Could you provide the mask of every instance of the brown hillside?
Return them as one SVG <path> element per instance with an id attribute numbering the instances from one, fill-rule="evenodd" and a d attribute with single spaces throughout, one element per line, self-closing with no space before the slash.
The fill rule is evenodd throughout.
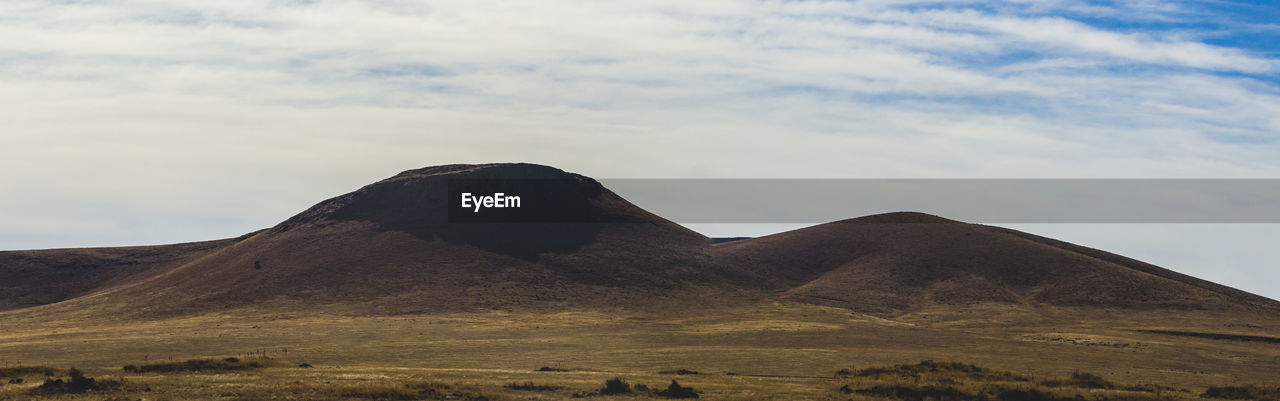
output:
<path id="1" fill-rule="evenodd" d="M 443 165 L 411 170 L 320 203 L 274 227 L 235 239 L 168 246 L 0 252 L 0 309 L 47 317 L 67 312 L 120 316 L 165 316 L 206 313 L 242 307 L 258 307 L 278 311 L 316 309 L 379 314 L 473 310 L 626 307 L 701 307 L 711 302 L 765 299 L 771 296 L 891 316 L 932 306 L 988 303 L 1134 309 L 1239 309 L 1276 313 L 1278 302 L 1113 254 L 998 227 L 967 224 L 921 213 L 894 213 L 857 218 L 764 237 L 710 245 L 707 238 L 636 207 L 589 178 L 549 167 L 527 164 Z M 499 191 L 521 195 L 527 203 L 518 210 L 499 210 L 491 221 L 467 213 L 451 215 L 459 188 L 480 193 Z"/>
<path id="2" fill-rule="evenodd" d="M 1138 309 L 1164 308 L 1185 309 L 1239 308 L 1280 311 L 1280 303 L 1109 253 L 1002 228 L 963 223 L 921 213 L 891 213 L 841 221 L 753 239 L 717 244 L 713 252 L 717 264 L 756 278 L 769 290 L 777 291 L 783 298 L 842 307 L 863 312 L 891 315 L 935 305 L 961 305 L 992 302 L 996 303 Z"/>
<path id="3" fill-rule="evenodd" d="M 37 250 L 0 252 L 0 311 L 47 304 L 59 302 L 129 282 L 182 265 L 222 247 L 235 243 L 238 239 L 221 240 L 169 245 L 134 247 Z"/>
<path id="4" fill-rule="evenodd" d="M 707 238 L 635 207 L 591 179 L 549 167 L 525 164 L 445 165 L 409 171 L 321 203 L 272 228 L 161 273 L 50 307 L 56 309 L 84 308 L 118 314 L 164 315 L 205 312 L 265 303 L 286 308 L 324 307 L 363 313 L 392 313 L 570 306 L 644 305 L 653 299 L 728 289 L 709 267 Z M 523 193 L 530 211 L 554 216 L 550 222 L 514 223 L 450 223 L 446 210 L 449 181 L 493 178 L 543 180 L 524 190 L 541 190 L 544 194 Z"/>

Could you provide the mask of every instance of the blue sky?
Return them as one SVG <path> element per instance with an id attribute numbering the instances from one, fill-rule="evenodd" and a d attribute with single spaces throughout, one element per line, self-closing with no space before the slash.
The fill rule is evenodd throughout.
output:
<path id="1" fill-rule="evenodd" d="M 275 224 L 314 203 L 406 169 L 435 164 L 516 161 L 542 163 L 597 177 L 860 178 L 1280 178 L 1280 6 L 1273 3 L 1137 1 L 703 1 L 519 2 L 480 0 L 155 1 L 151 0 L 83 1 L 9 0 L 0 5 L 0 161 L 0 249 L 165 243 L 228 237 Z M 1041 227 L 1042 233 L 1144 258 L 1175 269 L 1280 297 L 1260 283 L 1280 281 L 1280 252 L 1236 244 L 1277 237 L 1260 228 L 1178 229 L 1156 226 L 1131 228 Z M 744 232 L 710 234 L 756 235 L 770 229 L 737 227 Z"/>

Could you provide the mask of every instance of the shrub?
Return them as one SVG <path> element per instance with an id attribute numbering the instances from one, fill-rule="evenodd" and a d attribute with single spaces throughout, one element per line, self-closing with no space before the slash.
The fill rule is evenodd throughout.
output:
<path id="1" fill-rule="evenodd" d="M 14 366 L 16 367 L 0 368 L 0 377 L 9 377 L 9 378 L 27 375 L 34 375 L 39 374 L 47 377 L 56 375 L 55 369 L 41 366 Z"/>
<path id="2" fill-rule="evenodd" d="M 668 388 L 657 392 L 656 395 L 668 398 L 678 399 L 699 398 L 698 394 L 693 388 L 681 386 L 677 381 L 673 380 L 672 381 Z"/>
<path id="3" fill-rule="evenodd" d="M 270 360 L 264 360 L 245 361 L 238 358 L 231 357 L 220 359 L 193 359 L 182 362 L 159 363 L 140 365 L 124 365 L 123 370 L 127 372 L 136 373 L 193 371 L 197 372 L 204 371 L 235 371 L 261 368 L 268 364 Z"/>
<path id="4" fill-rule="evenodd" d="M 368 381 L 364 382 L 333 384 L 321 388 L 319 393 L 323 395 L 336 395 L 340 397 L 379 400 L 446 400 L 469 401 L 492 401 L 490 397 L 480 393 L 476 387 L 454 387 L 446 384 L 436 383 L 404 383 L 392 381 Z M 327 397 L 315 397 L 319 399 L 331 399 Z"/>
<path id="5" fill-rule="evenodd" d="M 632 392 L 632 386 L 620 377 L 608 380 L 607 380 L 604 387 L 598 392 L 604 395 L 627 394 Z"/>
<path id="6" fill-rule="evenodd" d="M 1041 384 L 1047 387 L 1073 387 L 1089 389 L 1113 389 L 1117 386 L 1097 375 L 1084 372 L 1077 371 L 1072 373 L 1069 379 L 1065 380 L 1052 380 L 1041 382 Z"/>
<path id="7" fill-rule="evenodd" d="M 921 400 L 925 399 L 977 401 L 985 399 L 982 397 L 968 394 L 954 388 L 928 385 L 920 387 L 908 385 L 879 385 L 866 389 L 856 390 L 857 393 L 887 398 L 915 400 Z"/>
<path id="8" fill-rule="evenodd" d="M 1033 389 L 1003 390 L 998 397 L 999 401 L 1073 401 L 1073 398 L 1065 398 L 1057 397 L 1045 392 Z"/>
<path id="9" fill-rule="evenodd" d="M 885 367 L 868 368 L 850 372 L 852 376 L 857 377 L 881 379 L 892 377 L 907 379 L 921 379 L 929 377 L 949 376 L 958 379 L 987 381 L 994 380 L 1028 382 L 1030 377 L 1014 374 L 1010 372 L 995 371 L 970 364 L 955 362 L 938 362 L 928 360 L 915 364 L 908 364 Z"/>
<path id="10" fill-rule="evenodd" d="M 540 368 L 535 371 L 546 372 L 566 372 L 570 370 L 566 369 L 558 368 L 556 367 L 544 366 Z"/>
<path id="11" fill-rule="evenodd" d="M 33 392 L 42 393 L 50 393 L 79 394 L 101 389 L 101 387 L 94 378 L 85 377 L 82 372 L 73 367 L 68 371 L 69 379 L 65 381 L 61 379 L 46 379 L 45 382 L 33 390 Z"/>
<path id="12" fill-rule="evenodd" d="M 1162 392 L 1168 391 L 1188 393 L 1171 388 L 1153 385 L 1123 385 L 1108 381 L 1097 375 L 1078 371 L 1067 377 L 1037 380 L 1032 377 L 1012 372 L 992 370 L 962 363 L 925 361 L 915 364 L 857 370 L 847 377 L 841 377 L 837 371 L 837 379 L 844 383 L 833 392 L 842 395 L 858 394 L 882 399 L 954 401 L 1074 401 L 1078 400 L 1113 401 L 1166 401 L 1185 398 L 1171 397 Z M 1263 400 L 1257 393 L 1236 394 L 1237 399 Z M 1206 392 L 1206 396 L 1230 394 L 1220 388 Z"/>
<path id="13" fill-rule="evenodd" d="M 562 388 L 558 386 L 548 385 L 539 385 L 532 382 L 527 382 L 523 383 L 510 383 L 504 387 L 515 390 L 530 391 L 554 391 Z"/>
<path id="14" fill-rule="evenodd" d="M 1250 386 L 1239 386 L 1209 387 L 1201 396 L 1207 398 L 1243 400 L 1280 400 L 1280 387 L 1270 388 L 1248 385 Z"/>
<path id="15" fill-rule="evenodd" d="M 423 398 L 424 394 L 429 395 L 435 395 L 403 385 L 391 383 L 359 383 L 347 385 L 334 392 L 341 396 L 352 398 L 363 398 L 385 400 L 414 400 Z"/>

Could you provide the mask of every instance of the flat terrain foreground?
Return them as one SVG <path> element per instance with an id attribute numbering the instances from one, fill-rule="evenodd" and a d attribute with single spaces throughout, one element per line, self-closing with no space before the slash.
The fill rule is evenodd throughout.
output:
<path id="1" fill-rule="evenodd" d="M 23 366 L 51 367 L 61 379 L 72 365 L 112 387 L 77 395 L 42 393 L 34 389 L 44 381 L 44 373 L 9 374 L 26 379 L 20 384 L 0 380 L 0 398 L 11 399 L 71 397 L 77 399 L 481 399 L 558 399 L 592 395 L 614 377 L 664 390 L 672 379 L 697 390 L 703 399 L 914 399 L 906 396 L 839 391 L 848 381 L 835 372 L 932 361 L 953 361 L 1045 379 L 1086 372 L 1119 384 L 1167 386 L 1166 397 L 1193 398 L 1210 386 L 1273 384 L 1280 371 L 1280 324 L 1273 318 L 1211 315 L 1207 312 L 1159 313 L 1038 310 L 1034 313 L 1008 306 L 939 309 L 885 319 L 834 308 L 799 303 L 767 301 L 748 306 L 645 312 L 614 310 L 543 312 L 501 312 L 354 317 L 337 314 L 302 314 L 243 309 L 223 314 L 150 321 L 97 322 L 61 320 L 52 324 L 6 313 L 0 338 L 0 368 Z M 266 360 L 257 369 L 128 373 L 122 367 L 211 358 L 259 359 L 265 351 Z M 513 383 L 533 383 L 533 388 L 508 388 Z M 564 371 L 535 371 L 544 366 Z M 675 374 L 681 368 L 698 374 Z M 661 398 L 650 391 L 639 396 Z"/>

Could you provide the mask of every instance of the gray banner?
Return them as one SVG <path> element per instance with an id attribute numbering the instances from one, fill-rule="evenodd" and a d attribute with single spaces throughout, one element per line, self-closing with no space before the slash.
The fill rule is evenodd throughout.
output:
<path id="1" fill-rule="evenodd" d="M 917 211 L 968 222 L 993 223 L 1280 223 L 1280 179 L 601 179 L 604 185 L 642 208 L 679 223 L 822 223 L 872 214 L 900 211 Z"/>

